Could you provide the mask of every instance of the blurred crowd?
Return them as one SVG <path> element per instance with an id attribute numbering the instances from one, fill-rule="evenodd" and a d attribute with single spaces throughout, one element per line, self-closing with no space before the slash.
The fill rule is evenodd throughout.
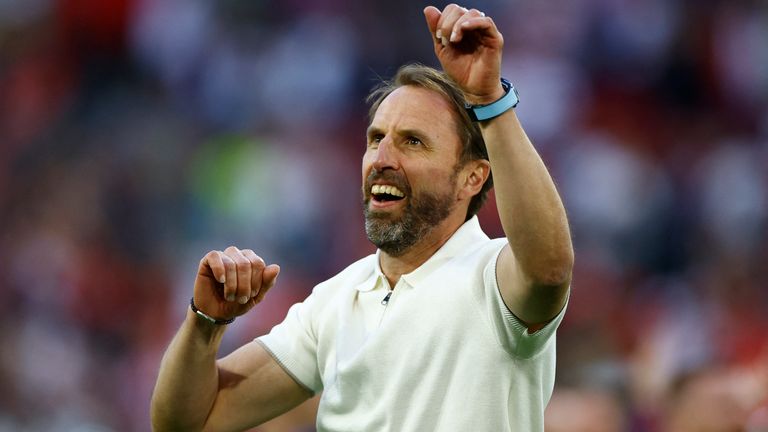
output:
<path id="1" fill-rule="evenodd" d="M 360 166 L 366 125 L 364 95 L 406 61 L 437 65 L 419 4 L 408 1 L 283 0 L 3 0 L 0 9 L 0 431 L 146 431 L 149 398 L 162 353 L 185 314 L 199 257 L 232 244 L 250 248 L 283 268 L 279 283 L 260 307 L 231 326 L 224 343 L 225 353 L 265 332 L 318 283 L 374 249 L 364 237 L 360 199 Z M 768 4 L 760 0 L 481 0 L 466 4 L 492 15 L 505 37 L 504 73 L 521 92 L 518 114 L 554 176 L 569 212 L 577 261 L 568 313 L 558 335 L 558 381 L 547 415 L 547 432 L 768 431 L 768 123 Z M 257 430 L 311 431 L 314 423 L 313 401 Z M 481 225 L 493 236 L 503 235 L 492 199 L 481 212 Z"/>

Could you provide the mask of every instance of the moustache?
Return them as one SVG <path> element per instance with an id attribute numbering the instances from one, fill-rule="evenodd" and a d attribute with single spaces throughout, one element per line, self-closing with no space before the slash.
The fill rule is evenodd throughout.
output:
<path id="1" fill-rule="evenodd" d="M 365 196 L 370 195 L 371 188 L 374 182 L 382 182 L 396 187 L 408 196 L 409 196 L 411 191 L 410 186 L 404 175 L 389 170 L 382 172 L 376 171 L 374 168 L 366 178 L 364 192 Z"/>

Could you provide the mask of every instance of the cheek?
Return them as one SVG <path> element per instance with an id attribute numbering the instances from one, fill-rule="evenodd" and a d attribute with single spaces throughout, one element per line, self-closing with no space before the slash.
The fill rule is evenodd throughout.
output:
<path id="1" fill-rule="evenodd" d="M 366 152 L 363 157 L 362 159 L 361 168 L 362 178 L 364 182 L 370 172 L 372 167 L 372 164 L 369 152 Z"/>
<path id="2" fill-rule="evenodd" d="M 421 191 L 442 196 L 455 196 L 457 192 L 456 183 L 455 179 L 452 178 L 452 172 L 446 172 L 445 170 L 435 169 L 436 170 L 424 171 L 418 181 L 418 186 L 411 184 L 416 191 Z"/>
<path id="3" fill-rule="evenodd" d="M 443 193 L 455 190 L 455 183 L 452 178 L 452 171 L 447 171 L 441 167 L 435 167 L 431 168 L 423 168 L 419 170 L 417 175 L 413 170 L 409 176 L 410 186 L 416 190 L 421 190 L 436 193 Z"/>
<path id="4" fill-rule="evenodd" d="M 371 162 L 371 152 L 368 150 L 366 150 L 362 157 L 361 161 L 360 161 L 363 169 L 363 173 L 365 173 L 369 168 L 370 170 Z"/>

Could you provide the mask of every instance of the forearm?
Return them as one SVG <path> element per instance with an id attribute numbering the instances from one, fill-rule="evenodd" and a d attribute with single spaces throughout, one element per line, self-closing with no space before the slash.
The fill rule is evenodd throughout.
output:
<path id="1" fill-rule="evenodd" d="M 532 285 L 553 286 L 563 286 L 569 282 L 573 263 L 573 253 L 568 224 L 564 208 L 553 181 L 543 162 L 522 128 L 514 111 L 510 110 L 490 121 L 481 123 L 481 128 L 487 147 L 493 175 L 497 205 L 503 229 L 522 272 Z"/>
<path id="2" fill-rule="evenodd" d="M 216 356 L 224 331 L 224 326 L 214 326 L 202 320 L 189 310 L 184 322 L 168 348 L 162 361 L 151 404 L 151 414 L 153 429 L 157 431 L 188 431 L 201 430 L 212 407 L 218 391 L 218 373 L 216 363 Z"/>

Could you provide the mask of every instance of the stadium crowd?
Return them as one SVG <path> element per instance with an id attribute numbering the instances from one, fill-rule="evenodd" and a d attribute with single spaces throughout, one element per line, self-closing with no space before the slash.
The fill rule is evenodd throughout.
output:
<path id="1" fill-rule="evenodd" d="M 149 397 L 163 350 L 184 316 L 199 257 L 208 250 L 238 243 L 282 266 L 281 280 L 258 310 L 235 322 L 225 339 L 227 350 L 268 331 L 319 282 L 373 249 L 364 236 L 360 196 L 360 159 L 365 147 L 365 93 L 405 62 L 435 63 L 419 5 L 406 1 L 287 0 L 279 2 L 235 0 L 13 0 L 0 2 L 0 325 L 0 431 L 147 431 Z M 706 423 L 714 431 L 768 431 L 768 86 L 768 4 L 749 0 L 480 0 L 471 5 L 494 15 L 505 38 L 504 73 L 520 91 L 519 116 L 552 171 L 569 213 L 577 258 L 569 309 L 558 335 L 558 382 L 547 415 L 547 431 L 697 431 Z M 312 401 L 258 430 L 314 431 Z M 492 199 L 481 212 L 481 222 L 488 234 L 502 236 Z"/>

